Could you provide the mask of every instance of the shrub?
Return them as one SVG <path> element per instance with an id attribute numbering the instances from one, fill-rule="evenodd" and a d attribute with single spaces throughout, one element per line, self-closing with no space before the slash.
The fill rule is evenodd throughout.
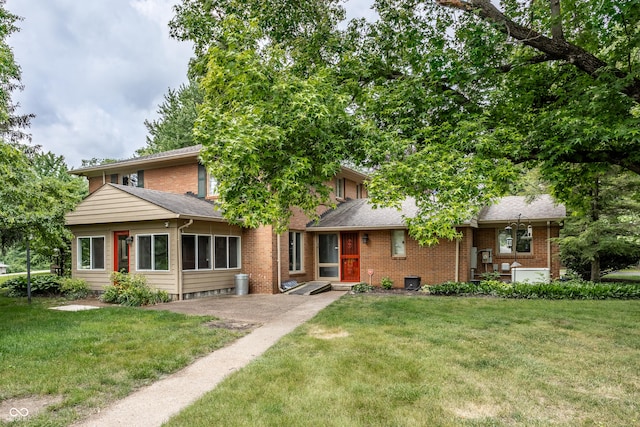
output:
<path id="1" fill-rule="evenodd" d="M 60 279 L 57 275 L 46 274 L 44 275 L 36 275 L 31 277 L 31 294 L 35 296 L 46 296 L 58 294 L 60 293 Z M 8 290 L 8 296 L 13 297 L 22 297 L 27 296 L 27 276 L 18 276 L 8 280 L 3 284 Z"/>
<path id="2" fill-rule="evenodd" d="M 89 293 L 89 285 L 85 280 L 81 279 L 63 278 L 60 282 L 60 291 L 66 298 L 71 299 L 78 299 L 85 298 Z"/>
<path id="3" fill-rule="evenodd" d="M 374 288 L 365 282 L 361 282 L 357 284 L 355 284 L 352 288 L 352 292 L 357 293 L 364 293 L 369 292 Z"/>
<path id="4" fill-rule="evenodd" d="M 152 290 L 146 282 L 146 277 L 140 274 L 132 275 L 126 273 L 114 272 L 111 275 L 112 285 L 105 286 L 103 295 L 101 296 L 101 300 L 108 303 L 114 303 L 127 306 L 139 306 L 156 304 L 162 302 L 167 302 L 171 299 L 166 291 L 158 290 Z"/>
<path id="5" fill-rule="evenodd" d="M 555 281 L 548 283 L 536 283 L 532 284 L 519 282 L 513 283 L 506 283 L 495 280 L 486 280 L 478 283 L 468 282 L 461 283 L 457 282 L 448 282 L 441 284 L 429 286 L 428 291 L 434 295 L 488 295 L 506 298 L 517 298 L 532 299 L 537 298 L 554 299 L 640 299 L 640 283 L 597 283 L 578 280 L 563 281 Z"/>
<path id="6" fill-rule="evenodd" d="M 381 287 L 384 289 L 392 289 L 393 287 L 393 282 L 390 278 L 386 277 L 385 277 L 381 279 Z"/>

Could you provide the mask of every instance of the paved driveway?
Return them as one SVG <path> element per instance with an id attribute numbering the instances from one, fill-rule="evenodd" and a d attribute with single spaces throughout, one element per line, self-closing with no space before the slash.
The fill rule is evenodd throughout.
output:
<path id="1" fill-rule="evenodd" d="M 282 316 L 286 317 L 286 312 L 294 309 L 301 305 L 314 299 L 323 299 L 331 295 L 339 296 L 347 293 L 343 291 L 330 291 L 321 294 L 308 296 L 300 295 L 282 294 L 270 295 L 256 294 L 206 297 L 160 304 L 148 307 L 151 310 L 167 310 L 181 313 L 199 315 L 211 315 L 226 320 L 232 320 L 252 323 L 263 324 Z"/>

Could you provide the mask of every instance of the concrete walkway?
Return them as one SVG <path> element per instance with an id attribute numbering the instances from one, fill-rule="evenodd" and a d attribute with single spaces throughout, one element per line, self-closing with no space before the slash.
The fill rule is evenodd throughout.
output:
<path id="1" fill-rule="evenodd" d="M 160 426 L 170 418 L 211 390 L 229 374 L 243 367 L 263 353 L 280 339 L 346 293 L 338 290 L 311 296 L 279 295 L 260 299 L 260 301 L 272 301 L 274 305 L 282 306 L 277 302 L 284 302 L 286 309 L 273 316 L 261 326 L 233 343 L 202 358 L 180 371 L 139 390 L 77 424 L 74 426 L 91 427 L 135 426 L 142 427 Z M 218 298 L 216 304 L 241 304 L 246 307 L 251 307 L 252 299 L 251 295 L 232 298 Z M 189 300 L 179 303 L 189 307 Z M 195 300 L 193 304 L 204 304 Z"/>

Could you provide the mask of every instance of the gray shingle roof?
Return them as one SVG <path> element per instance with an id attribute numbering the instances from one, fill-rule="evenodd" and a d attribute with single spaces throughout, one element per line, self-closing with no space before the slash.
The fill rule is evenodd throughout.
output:
<path id="1" fill-rule="evenodd" d="M 151 161 L 159 161 L 176 157 L 187 157 L 191 155 L 198 157 L 203 145 L 195 145 L 177 149 L 128 159 L 120 160 L 115 162 L 102 164 L 93 166 L 83 167 L 76 169 L 70 170 L 69 173 L 80 174 L 96 170 L 111 169 L 117 168 L 131 164 L 133 165 L 141 163 L 145 163 Z"/>
<path id="2" fill-rule="evenodd" d="M 382 208 L 374 209 L 367 199 L 359 199 L 343 202 L 334 209 L 327 212 L 322 216 L 318 223 L 307 224 L 309 229 L 365 229 L 406 227 L 403 217 L 414 217 L 418 211 L 413 199 L 405 199 L 400 210 L 392 208 Z M 560 220 L 566 216 L 566 208 L 562 205 L 556 204 L 549 195 L 541 195 L 528 205 L 526 197 L 515 196 L 505 197 L 499 200 L 495 205 L 481 209 L 477 219 L 478 224 L 496 222 L 505 222 L 517 219 L 518 214 L 522 214 L 522 218 L 532 221 Z"/>
<path id="3" fill-rule="evenodd" d="M 108 184 L 118 189 L 162 208 L 179 215 L 187 217 L 208 218 L 216 220 L 222 220 L 222 216 L 219 210 L 215 208 L 214 203 L 186 194 L 177 194 L 159 191 L 136 187 L 113 184 Z"/>
<path id="4" fill-rule="evenodd" d="M 480 212 L 478 219 L 478 223 L 489 222 L 502 222 L 517 219 L 520 213 L 523 219 L 532 221 L 553 220 L 560 220 L 566 217 L 566 209 L 564 205 L 556 203 L 550 195 L 540 195 L 529 203 L 526 197 L 520 196 L 510 196 L 501 198 L 496 204 L 483 208 Z"/>
<path id="5" fill-rule="evenodd" d="M 397 227 L 405 227 L 403 216 L 414 217 L 417 211 L 417 208 L 413 199 L 406 199 L 402 204 L 401 211 L 394 208 L 382 208 L 374 209 L 367 199 L 357 199 L 344 201 L 334 209 L 327 212 L 322 216 L 318 223 L 313 222 L 308 225 L 308 228 L 339 229 L 337 228 L 367 229 Z"/>

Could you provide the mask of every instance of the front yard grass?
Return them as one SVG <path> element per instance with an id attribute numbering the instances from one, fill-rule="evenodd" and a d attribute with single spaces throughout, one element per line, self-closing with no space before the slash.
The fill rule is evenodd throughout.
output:
<path id="1" fill-rule="evenodd" d="M 513 300 L 490 298 L 419 297 L 357 295 L 344 297 L 283 339 L 260 358 L 222 382 L 218 387 L 171 420 L 169 426 L 390 426 L 627 426 L 640 424 L 640 301 Z"/>
<path id="2" fill-rule="evenodd" d="M 149 383 L 188 364 L 198 357 L 223 346 L 243 334 L 205 325 L 212 317 L 182 315 L 163 311 L 153 311 L 135 308 L 112 307 L 76 312 L 49 310 L 48 306 L 55 305 L 55 299 L 35 298 L 30 306 L 25 299 L 16 299 L 0 296 L 0 406 L 12 406 L 11 402 L 18 401 L 33 415 L 35 408 L 24 402 L 44 400 L 55 403 L 39 415 L 32 416 L 20 426 L 64 426 L 130 393 L 136 388 Z M 0 425 L 5 425 L 10 418 L 4 412 L 0 416 Z"/>

